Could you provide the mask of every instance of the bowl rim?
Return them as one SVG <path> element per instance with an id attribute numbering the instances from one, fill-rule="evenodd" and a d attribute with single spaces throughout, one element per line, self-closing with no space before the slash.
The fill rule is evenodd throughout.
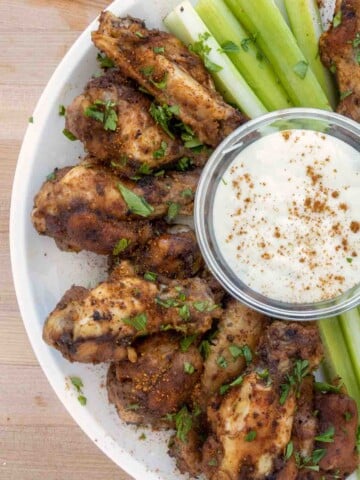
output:
<path id="1" fill-rule="evenodd" d="M 225 154 L 242 147 L 241 139 L 260 127 L 264 127 L 278 120 L 312 120 L 324 121 L 343 128 L 358 138 L 360 143 L 360 125 L 355 121 L 337 113 L 313 108 L 290 108 L 272 112 L 249 121 L 239 127 L 227 137 L 221 143 L 210 156 L 202 172 L 196 192 L 194 206 L 194 223 L 196 235 L 201 252 L 207 265 L 211 272 L 227 292 L 239 301 L 253 309 L 269 316 L 284 320 L 316 320 L 336 316 L 359 305 L 360 301 L 360 283 L 343 292 L 340 296 L 319 302 L 299 303 L 283 302 L 269 298 L 262 300 L 240 288 L 230 277 L 231 269 L 222 268 L 211 247 L 211 243 L 216 241 L 213 237 L 209 238 L 207 234 L 207 227 L 212 221 L 212 215 L 205 216 L 205 210 L 214 174 L 217 168 L 223 160 Z M 355 289 L 357 294 L 352 295 Z M 258 294 L 264 299 L 264 295 Z"/>

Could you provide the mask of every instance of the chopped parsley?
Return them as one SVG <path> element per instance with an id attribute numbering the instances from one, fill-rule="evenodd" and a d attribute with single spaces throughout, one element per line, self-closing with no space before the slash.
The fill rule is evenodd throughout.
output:
<path id="1" fill-rule="evenodd" d="M 234 359 L 236 359 L 242 355 L 245 359 L 247 365 L 251 364 L 252 358 L 252 353 L 250 348 L 248 345 L 244 345 L 240 347 L 236 345 L 231 345 L 228 347 L 230 352 Z"/>
<path id="2" fill-rule="evenodd" d="M 282 406 L 284 404 L 291 390 L 294 389 L 296 396 L 298 396 L 302 380 L 309 372 L 309 361 L 300 359 L 296 361 L 293 370 L 292 374 L 286 374 L 286 383 L 280 384 L 280 391 L 281 393 L 279 402 Z"/>
<path id="3" fill-rule="evenodd" d="M 314 385 L 315 390 L 323 392 L 339 393 L 341 391 L 343 384 L 341 383 L 337 386 L 332 385 L 324 382 L 315 382 Z"/>
<path id="4" fill-rule="evenodd" d="M 130 410 L 134 411 L 138 410 L 140 407 L 140 405 L 136 403 L 132 403 L 134 404 L 128 404 L 126 408 L 126 409 L 132 411 Z"/>
<path id="5" fill-rule="evenodd" d="M 170 131 L 169 124 L 170 120 L 172 119 L 174 115 L 179 115 L 179 107 L 176 105 L 170 106 L 164 103 L 162 106 L 152 103 L 150 107 L 149 111 L 155 122 L 161 126 L 163 130 L 167 133 L 170 138 L 175 139 L 174 134 Z"/>
<path id="6" fill-rule="evenodd" d="M 148 281 L 155 282 L 157 280 L 157 276 L 159 276 L 155 273 L 150 271 L 146 271 L 144 275 L 144 279 Z"/>
<path id="7" fill-rule="evenodd" d="M 187 157 L 183 157 L 178 161 L 177 166 L 177 168 L 181 171 L 185 171 L 189 169 L 192 163 L 191 159 Z"/>
<path id="8" fill-rule="evenodd" d="M 142 440 L 146 440 L 146 438 L 147 438 L 145 433 L 143 432 L 138 438 L 138 439 L 144 441 Z"/>
<path id="9" fill-rule="evenodd" d="M 114 256 L 118 255 L 122 252 L 127 249 L 127 248 L 130 244 L 131 243 L 129 239 L 123 238 L 122 238 L 118 240 L 112 252 Z"/>
<path id="10" fill-rule="evenodd" d="M 181 196 L 185 198 L 187 197 L 192 198 L 194 195 L 194 191 L 193 193 L 192 189 L 188 188 L 186 189 L 184 189 L 180 194 Z"/>
<path id="11" fill-rule="evenodd" d="M 199 39 L 188 47 L 190 51 L 198 55 L 202 58 L 205 67 L 209 72 L 214 73 L 221 71 L 223 67 L 216 64 L 209 59 L 209 55 L 211 51 L 211 47 L 206 44 L 206 40 L 210 39 L 210 34 L 207 32 L 199 35 Z"/>
<path id="12" fill-rule="evenodd" d="M 78 394 L 77 400 L 79 401 L 80 405 L 85 406 L 87 402 L 87 398 L 83 395 L 83 386 L 84 386 L 81 378 L 76 376 L 72 376 L 70 377 L 69 377 L 72 384 L 75 388 L 79 395 Z"/>
<path id="13" fill-rule="evenodd" d="M 56 170 L 54 170 L 54 171 L 47 175 L 46 178 L 47 181 L 52 181 L 56 179 Z"/>
<path id="14" fill-rule="evenodd" d="M 138 174 L 143 175 L 150 175 L 152 174 L 152 170 L 149 166 L 148 164 L 144 163 L 143 162 L 137 172 Z"/>
<path id="15" fill-rule="evenodd" d="M 351 420 L 353 416 L 351 412 L 347 411 L 344 414 L 345 421 L 347 422 Z"/>
<path id="16" fill-rule="evenodd" d="M 303 468 L 314 471 L 318 471 L 320 470 L 319 463 L 326 453 L 326 449 L 317 449 L 313 451 L 312 455 L 305 457 L 301 456 L 301 454 L 297 452 L 295 452 L 295 459 L 296 465 L 298 469 L 303 469 Z"/>
<path id="17" fill-rule="evenodd" d="M 346 261 L 351 264 L 353 260 L 353 258 L 352 257 L 348 257 L 347 256 Z"/>
<path id="18" fill-rule="evenodd" d="M 84 111 L 85 116 L 93 119 L 103 124 L 105 130 L 115 131 L 117 127 L 118 116 L 115 109 L 116 103 L 110 100 L 104 101 L 100 100 L 96 100 L 93 104 L 86 108 Z"/>
<path id="19" fill-rule="evenodd" d="M 157 88 L 161 90 L 165 89 L 167 85 L 167 82 L 168 74 L 169 73 L 165 72 L 163 79 L 158 82 L 153 80 L 154 79 L 150 79 L 151 83 Z"/>
<path id="20" fill-rule="evenodd" d="M 326 443 L 329 443 L 334 442 L 334 438 L 335 430 L 334 426 L 330 426 L 326 431 L 319 435 L 315 437 L 315 440 Z"/>
<path id="21" fill-rule="evenodd" d="M 162 47 L 154 47 L 153 49 L 154 53 L 159 54 L 164 53 L 165 51 L 165 47 L 161 46 Z"/>
<path id="22" fill-rule="evenodd" d="M 180 307 L 179 308 L 179 315 L 182 319 L 186 321 L 190 319 L 190 310 L 188 305 L 186 304 L 185 304 Z"/>
<path id="23" fill-rule="evenodd" d="M 193 301 L 193 306 L 197 311 L 202 312 L 210 312 L 218 308 L 218 305 L 210 303 L 211 302 L 205 301 L 195 301 L 194 303 Z"/>
<path id="24" fill-rule="evenodd" d="M 123 319 L 123 323 L 132 327 L 139 331 L 145 332 L 146 330 L 147 321 L 147 317 L 146 313 L 142 313 L 135 316 Z"/>
<path id="25" fill-rule="evenodd" d="M 87 403 L 87 398 L 83 395 L 79 395 L 77 398 L 80 404 L 80 405 L 85 406 Z"/>
<path id="26" fill-rule="evenodd" d="M 161 145 L 159 149 L 158 149 L 153 152 L 153 158 L 162 158 L 165 156 L 167 147 L 167 143 L 165 141 L 161 141 Z"/>
<path id="27" fill-rule="evenodd" d="M 64 105 L 59 105 L 58 110 L 59 117 L 60 116 L 64 116 L 66 112 L 66 109 Z"/>
<path id="28" fill-rule="evenodd" d="M 249 38 L 244 38 L 241 42 L 241 48 L 244 50 L 242 51 L 248 52 L 249 50 L 249 45 L 254 42 L 254 41 L 253 37 L 247 37 Z"/>
<path id="29" fill-rule="evenodd" d="M 340 92 L 340 100 L 343 100 L 349 96 L 352 95 L 353 91 L 351 90 L 345 90 L 347 91 Z"/>
<path id="30" fill-rule="evenodd" d="M 224 356 L 219 356 L 216 361 L 217 365 L 221 368 L 226 369 L 228 365 L 228 363 Z"/>
<path id="31" fill-rule="evenodd" d="M 190 431 L 192 427 L 192 416 L 187 407 L 183 406 L 176 414 L 168 414 L 166 419 L 175 421 L 176 435 L 178 439 L 184 443 L 188 442 L 187 441 L 187 436 Z"/>
<path id="32" fill-rule="evenodd" d="M 29 124 L 30 123 L 34 123 L 33 115 L 32 117 L 31 115 L 28 119 Z"/>
<path id="33" fill-rule="evenodd" d="M 64 135 L 65 136 L 71 141 L 73 141 L 77 140 L 77 136 L 76 138 L 75 135 L 72 135 L 74 134 L 67 129 L 65 127 L 62 132 Z"/>
<path id="34" fill-rule="evenodd" d="M 342 21 L 342 12 L 340 9 L 336 14 L 333 19 L 333 27 L 336 28 L 340 25 L 341 25 Z"/>
<path id="35" fill-rule="evenodd" d="M 293 67 L 293 71 L 294 71 L 296 75 L 302 79 L 304 79 L 307 73 L 309 66 L 308 62 L 307 62 L 303 60 L 301 61 L 300 61 Z"/>
<path id="36" fill-rule="evenodd" d="M 128 157 L 125 155 L 121 155 L 118 162 L 112 161 L 111 162 L 111 166 L 114 168 L 119 168 L 123 167 L 127 165 Z"/>
<path id="37" fill-rule="evenodd" d="M 211 352 L 211 345 L 209 341 L 207 340 L 203 340 L 200 344 L 199 349 L 200 353 L 204 359 L 205 360 L 208 358 Z"/>
<path id="38" fill-rule="evenodd" d="M 173 221 L 178 215 L 180 211 L 180 205 L 177 203 L 173 202 L 169 202 L 169 204 L 166 219 L 168 221 Z"/>
<path id="39" fill-rule="evenodd" d="M 115 65 L 112 59 L 111 60 L 108 56 L 104 54 L 98 53 L 97 56 L 97 60 L 99 63 L 101 68 L 105 69 L 108 68 L 113 68 Z"/>
<path id="40" fill-rule="evenodd" d="M 130 211 L 135 214 L 144 217 L 148 217 L 155 209 L 146 201 L 144 197 L 139 196 L 130 190 L 120 183 L 119 182 L 118 188 L 122 196 Z"/>
<path id="41" fill-rule="evenodd" d="M 188 351 L 190 347 L 196 339 L 197 338 L 197 334 L 193 334 L 193 335 L 185 337 L 180 341 L 180 351 L 184 353 Z"/>
<path id="42" fill-rule="evenodd" d="M 211 466 L 216 466 L 218 465 L 218 461 L 214 458 L 213 458 L 209 460 L 208 465 Z"/>
<path id="43" fill-rule="evenodd" d="M 219 391 L 221 395 L 223 395 L 231 388 L 235 386 L 241 385 L 243 381 L 243 376 L 241 375 L 239 376 L 229 384 L 225 384 L 220 387 Z"/>
<path id="44" fill-rule="evenodd" d="M 293 453 L 294 449 L 293 443 L 291 440 L 287 445 L 285 449 L 284 455 L 284 459 L 285 461 L 289 460 Z"/>
<path id="45" fill-rule="evenodd" d="M 152 66 L 147 66 L 145 67 L 141 69 L 140 68 L 141 73 L 142 73 L 146 76 L 150 76 L 152 75 L 154 71 L 154 67 Z"/>
<path id="46" fill-rule="evenodd" d="M 229 40 L 221 44 L 221 49 L 219 50 L 222 54 L 223 52 L 225 53 L 238 52 L 240 49 L 238 45 L 233 42 Z"/>
<path id="47" fill-rule="evenodd" d="M 250 430 L 245 437 L 245 441 L 250 442 L 255 440 L 257 435 L 256 431 L 254 430 Z"/>
<path id="48" fill-rule="evenodd" d="M 190 375 L 194 373 L 195 371 L 195 369 L 193 365 L 189 362 L 184 362 L 184 372 Z"/>
<path id="49" fill-rule="evenodd" d="M 143 34 L 139 31 L 136 31 L 135 34 L 138 38 L 145 38 Z"/>

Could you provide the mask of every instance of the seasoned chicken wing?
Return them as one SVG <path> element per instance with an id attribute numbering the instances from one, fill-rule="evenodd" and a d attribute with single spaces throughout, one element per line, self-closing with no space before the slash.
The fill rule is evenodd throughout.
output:
<path id="1" fill-rule="evenodd" d="M 149 337 L 139 342 L 134 348 L 135 356 L 132 360 L 123 360 L 110 366 L 107 385 L 110 402 L 114 403 L 121 418 L 127 422 L 145 425 L 150 424 L 158 428 L 171 425 L 165 415 L 176 413 L 188 399 L 195 384 L 198 380 L 202 370 L 202 358 L 195 346 L 191 346 L 185 351 L 180 350 L 180 338 L 170 333 L 161 333 Z"/>
<path id="2" fill-rule="evenodd" d="M 105 167 L 88 161 L 77 166 L 64 168 L 54 173 L 53 178 L 45 182 L 35 198 L 32 220 L 35 227 L 39 233 L 55 238 L 63 249 L 78 251 L 85 249 L 101 254 L 111 254 L 121 238 L 129 248 L 144 244 L 154 235 L 154 228 L 147 220 L 166 217 L 171 205 L 176 205 L 176 212 L 185 215 L 191 215 L 193 207 L 193 195 L 185 195 L 184 192 L 195 192 L 199 176 L 199 171 L 185 172 L 172 172 L 162 177 L 145 177 L 137 182 L 121 179 Z"/>
<path id="3" fill-rule="evenodd" d="M 117 275 L 91 290 L 80 287 L 72 287 L 46 319 L 43 331 L 43 338 L 47 343 L 60 351 L 68 360 L 89 363 L 119 360 L 127 356 L 127 348 L 136 338 L 164 330 L 176 330 L 186 334 L 200 333 L 206 331 L 211 327 L 212 319 L 220 317 L 221 309 L 214 303 L 212 295 L 205 282 L 198 278 L 171 282 L 165 286 L 134 276 L 122 276 Z"/>
<path id="4" fill-rule="evenodd" d="M 154 96 L 158 103 L 178 107 L 178 117 L 193 130 L 202 143 L 212 146 L 216 146 L 230 133 L 245 121 L 245 117 L 232 107 L 226 104 L 215 91 L 204 69 L 200 64 L 200 59 L 186 49 L 184 45 L 170 34 L 156 30 L 148 30 L 142 21 L 130 17 L 118 18 L 107 11 L 101 13 L 99 30 L 92 33 L 92 40 L 96 46 L 115 62 L 124 75 L 133 79 Z"/>
<path id="5" fill-rule="evenodd" d="M 323 63 L 335 73 L 336 78 L 340 92 L 340 102 L 337 109 L 338 112 L 360 122 L 360 67 L 359 63 L 360 31 L 360 0 L 338 0 L 336 4 L 335 18 L 338 20 L 333 23 L 329 30 L 323 33 L 320 39 L 320 52 Z"/>
<path id="6" fill-rule="evenodd" d="M 86 87 L 84 93 L 75 98 L 66 111 L 66 128 L 74 135 L 83 142 L 87 152 L 98 160 L 107 161 L 117 171 L 128 176 L 134 176 L 140 171 L 148 172 L 179 160 L 184 157 L 190 158 L 195 165 L 203 164 L 206 158 L 205 154 L 197 155 L 193 154 L 192 150 L 185 148 L 179 138 L 170 138 L 150 114 L 151 100 L 148 96 L 140 92 L 132 81 L 124 78 L 118 70 L 110 70 L 102 76 L 91 80 Z M 116 123 L 110 130 L 104 123 L 102 114 L 106 107 L 107 101 L 111 111 L 116 114 Z"/>

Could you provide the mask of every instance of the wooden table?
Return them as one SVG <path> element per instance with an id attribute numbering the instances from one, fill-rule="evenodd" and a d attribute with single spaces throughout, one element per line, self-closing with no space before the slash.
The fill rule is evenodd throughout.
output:
<path id="1" fill-rule="evenodd" d="M 8 226 L 11 188 L 19 150 L 28 120 L 43 89 L 58 63 L 82 30 L 88 25 L 107 4 L 109 0 L 0 0 L 0 230 L 0 407 L 0 480 L 127 480 L 131 479 L 97 449 L 73 421 L 55 395 L 40 368 L 29 344 L 18 310 L 12 281 L 9 255 Z"/>

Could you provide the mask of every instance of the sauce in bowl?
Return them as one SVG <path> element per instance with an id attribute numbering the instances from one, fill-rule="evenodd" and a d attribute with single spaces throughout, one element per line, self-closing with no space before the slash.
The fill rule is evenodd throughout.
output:
<path id="1" fill-rule="evenodd" d="M 228 166 L 216 190 L 213 205 L 213 224 L 217 245 L 230 269 L 250 288 L 270 298 L 280 301 L 294 303 L 318 302 L 336 297 L 360 282 L 360 152 L 338 138 L 319 132 L 295 129 L 272 133 L 261 138 L 243 149 Z"/>

